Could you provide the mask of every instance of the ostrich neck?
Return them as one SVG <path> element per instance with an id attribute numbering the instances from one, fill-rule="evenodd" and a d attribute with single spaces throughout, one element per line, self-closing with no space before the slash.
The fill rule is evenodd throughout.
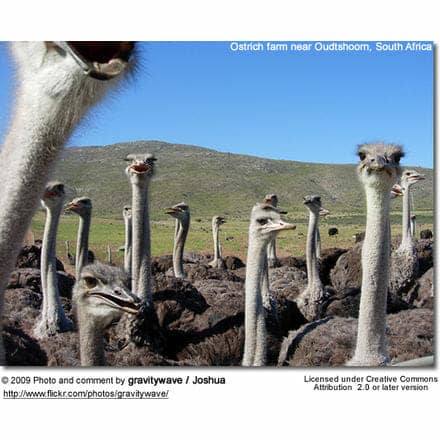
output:
<path id="1" fill-rule="evenodd" d="M 173 251 L 173 266 L 175 277 L 180 278 L 184 278 L 183 258 L 184 248 L 185 243 L 187 235 L 189 228 L 189 219 L 181 219 L 183 220 L 176 219 L 176 224 L 174 244 Z"/>
<path id="2" fill-rule="evenodd" d="M 309 216 L 309 221 L 307 237 L 306 250 L 306 260 L 308 279 L 308 285 L 321 285 L 319 274 L 317 258 L 316 253 L 316 242 L 318 219 L 318 215 L 311 210 Z"/>
<path id="3" fill-rule="evenodd" d="M 254 365 L 264 365 L 266 352 L 266 340 L 264 314 L 262 299 L 261 283 L 264 275 L 267 242 L 264 242 L 253 237 L 250 232 L 246 268 L 245 295 L 245 343 L 243 360 L 242 364 L 245 366 Z"/>
<path id="4" fill-rule="evenodd" d="M 79 223 L 77 240 L 76 257 L 76 276 L 79 280 L 79 275 L 83 267 L 88 264 L 88 258 L 89 236 L 91 220 L 91 212 L 87 212 L 86 214 L 80 216 Z"/>
<path id="5" fill-rule="evenodd" d="M 38 86 L 34 90 L 35 84 L 29 84 L 20 88 L 15 108 L 12 125 L 1 152 L 0 159 L 2 166 L 0 172 L 1 185 L 0 192 L 0 265 L 2 269 L 0 279 L 0 293 L 4 290 L 9 274 L 13 267 L 18 251 L 37 205 L 38 198 L 43 192 L 47 177 L 51 170 L 54 162 L 73 126 L 73 122 L 63 105 L 64 99 L 60 102 L 56 99 L 39 92 Z"/>
<path id="6" fill-rule="evenodd" d="M 358 333 L 355 357 L 381 359 L 386 359 L 386 337 L 385 333 L 389 254 L 390 247 L 389 226 L 389 218 L 390 196 L 388 189 L 382 190 L 366 186 L 367 212 L 366 229 L 365 238 L 362 250 L 362 281 L 358 328 Z"/>
<path id="7" fill-rule="evenodd" d="M 132 217 L 125 217 L 125 234 L 124 257 L 124 269 L 130 276 L 132 271 Z"/>
<path id="8" fill-rule="evenodd" d="M 216 224 L 213 228 L 213 232 L 214 252 L 214 260 L 222 259 L 221 258 L 221 252 L 219 240 L 219 226 L 217 225 Z"/>
<path id="9" fill-rule="evenodd" d="M 62 309 L 60 299 L 58 288 L 58 284 L 56 268 L 56 240 L 57 230 L 62 209 L 61 204 L 52 209 L 46 208 L 46 218 L 41 255 L 41 278 L 43 294 L 42 316 L 56 316 L 58 311 Z"/>
<path id="10" fill-rule="evenodd" d="M 18 90 L 12 124 L 3 146 L 0 156 L 1 169 L 0 174 L 1 187 L 0 196 L 0 316 L 3 302 L 3 295 L 9 275 L 13 268 L 23 239 L 31 221 L 39 197 L 43 192 L 46 181 L 61 148 L 85 110 L 80 107 L 85 103 L 71 99 L 72 85 L 66 82 L 65 96 L 61 93 L 51 95 L 45 91 L 41 81 L 35 81 L 31 78 L 25 78 Z M 0 339 L 0 364 L 4 364 L 2 345 Z"/>
<path id="11" fill-rule="evenodd" d="M 320 259 L 321 257 L 321 240 L 319 228 L 317 225 L 316 230 L 316 237 L 315 235 L 316 243 L 316 247 L 315 245 L 316 251 L 316 258 Z"/>
<path id="12" fill-rule="evenodd" d="M 149 178 L 147 177 L 138 184 L 133 184 L 132 189 L 133 193 L 132 208 L 133 236 L 132 263 L 132 276 L 134 291 L 141 298 L 151 301 L 152 294 L 151 289 L 151 253 L 150 228 L 148 202 L 148 192 Z"/>
<path id="13" fill-rule="evenodd" d="M 246 284 L 245 288 L 246 294 L 246 299 L 249 295 L 254 296 L 258 296 L 261 291 L 261 280 L 264 273 L 265 261 L 266 256 L 265 253 L 265 248 L 263 244 L 256 240 L 250 240 L 247 256 L 246 275 Z"/>
<path id="14" fill-rule="evenodd" d="M 404 192 L 403 199 L 402 222 L 402 241 L 400 247 L 403 248 L 412 247 L 411 225 L 410 214 L 410 187 L 408 186 Z"/>
<path id="15" fill-rule="evenodd" d="M 81 366 L 101 366 L 105 364 L 103 340 L 103 329 L 98 325 L 93 318 L 83 311 L 79 311 L 79 328 L 80 352 Z"/>

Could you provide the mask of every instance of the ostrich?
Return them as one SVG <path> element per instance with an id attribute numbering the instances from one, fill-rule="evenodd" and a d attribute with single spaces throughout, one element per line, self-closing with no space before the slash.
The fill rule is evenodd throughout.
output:
<path id="1" fill-rule="evenodd" d="M 41 280 L 43 297 L 41 315 L 39 320 L 34 330 L 34 334 L 38 339 L 42 339 L 57 333 L 72 330 L 73 326 L 72 322 L 66 318 L 61 303 L 58 288 L 58 282 L 56 268 L 56 237 L 59 220 L 60 215 L 62 211 L 65 194 L 63 184 L 59 182 L 50 182 L 46 187 L 42 200 L 42 204 L 46 211 L 46 218 L 41 255 Z"/>
<path id="2" fill-rule="evenodd" d="M 79 224 L 78 229 L 75 261 L 76 277 L 78 277 L 82 267 L 89 263 L 88 255 L 90 224 L 91 226 L 92 204 L 90 199 L 86 197 L 80 197 L 72 200 L 65 208 L 66 211 L 73 212 L 79 215 Z"/>
<path id="3" fill-rule="evenodd" d="M 226 222 L 225 218 L 220 216 L 214 216 L 212 219 L 212 229 L 214 245 L 214 259 L 209 264 L 209 266 L 214 267 L 220 269 L 224 269 L 226 266 L 221 254 L 221 247 L 219 241 L 219 232 L 220 226 Z"/>
<path id="4" fill-rule="evenodd" d="M 124 269 L 127 274 L 131 276 L 132 268 L 132 211 L 130 206 L 124 206 L 123 211 L 123 215 L 125 227 L 125 234 L 124 257 Z"/>
<path id="5" fill-rule="evenodd" d="M 410 190 L 413 185 L 420 181 L 425 179 L 425 176 L 421 174 L 414 170 L 406 170 L 402 173 L 401 182 L 401 186 L 403 190 L 403 203 L 402 226 L 402 242 L 398 249 L 405 250 L 410 250 L 413 246 L 413 236 L 411 232 L 410 199 Z"/>
<path id="6" fill-rule="evenodd" d="M 277 267 L 279 264 L 276 253 L 276 238 L 273 238 L 269 243 L 267 247 L 267 253 L 268 267 L 273 268 L 273 267 Z M 278 196 L 275 194 L 267 194 L 264 199 L 263 203 L 271 205 L 275 207 L 277 207 L 278 203 Z"/>
<path id="7" fill-rule="evenodd" d="M 316 258 L 319 259 L 321 258 L 321 239 L 318 225 L 316 228 L 316 236 L 315 240 L 316 244 Z M 320 208 L 319 212 L 319 216 L 322 217 L 324 217 L 330 214 L 330 211 L 324 208 Z"/>
<path id="8" fill-rule="evenodd" d="M 5 288 L 25 234 L 29 226 L 39 198 L 42 194 L 49 174 L 63 145 L 85 113 L 102 98 L 131 63 L 129 59 L 134 47 L 132 42 L 13 42 L 12 51 L 17 67 L 17 76 L 18 88 L 11 126 L 4 142 L 0 157 L 1 168 L 0 177 L 2 184 L 0 188 L 0 313 Z M 4 350 L 0 339 L 0 364 L 4 364 Z"/>
<path id="9" fill-rule="evenodd" d="M 321 208 L 321 197 L 317 195 L 304 196 L 304 203 L 309 210 L 309 223 L 307 236 L 306 253 L 306 260 L 308 279 L 308 283 L 306 288 L 298 297 L 296 301 L 299 308 L 303 314 L 310 322 L 320 318 L 322 310 L 322 306 L 326 296 L 325 290 L 319 276 L 319 271 L 317 257 L 317 248 L 316 243 L 319 215 Z"/>
<path id="10" fill-rule="evenodd" d="M 182 202 L 173 206 L 173 207 L 167 209 L 165 212 L 175 218 L 176 218 L 173 251 L 173 264 L 174 276 L 177 278 L 185 278 L 185 274 L 183 266 L 183 255 L 186 238 L 189 230 L 190 222 L 190 210 L 188 205 Z"/>
<path id="11" fill-rule="evenodd" d="M 151 282 L 151 250 L 148 193 L 149 183 L 154 171 L 154 162 L 156 159 L 152 154 L 129 154 L 125 160 L 132 162 L 127 167 L 125 172 L 128 177 L 132 187 L 132 221 L 133 227 L 132 274 L 133 290 L 137 295 L 151 304 L 152 299 Z"/>
<path id="12" fill-rule="evenodd" d="M 252 210 L 251 215 L 249 231 L 249 238 L 246 271 L 245 296 L 245 338 L 244 353 L 242 363 L 243 366 L 260 366 L 265 365 L 266 359 L 266 328 L 263 307 L 263 301 L 261 289 L 262 278 L 266 263 L 266 251 L 269 241 L 276 236 L 279 231 L 287 229 L 295 229 L 294 225 L 282 221 L 280 215 L 280 211 L 274 206 L 267 204 L 256 204 Z"/>
<path id="13" fill-rule="evenodd" d="M 389 288 L 392 293 L 397 294 L 406 293 L 410 288 L 414 282 L 418 272 L 418 260 L 413 236 L 411 232 L 410 207 L 410 188 L 419 181 L 425 179 L 425 176 L 414 170 L 405 170 L 402 174 L 400 185 L 401 185 L 403 192 L 402 231 L 402 240 L 400 245 L 397 250 L 392 253 L 391 258 L 391 266 L 389 282 Z"/>
<path id="14" fill-rule="evenodd" d="M 113 323 L 119 320 L 124 312 L 131 314 L 137 314 L 141 305 L 140 299 L 131 293 L 129 286 L 130 282 L 129 276 L 121 269 L 99 263 L 83 267 L 74 286 L 73 299 L 79 330 L 81 366 L 88 366 L 105 365 L 103 339 L 105 330 Z"/>
<path id="15" fill-rule="evenodd" d="M 391 192 L 391 199 L 397 198 L 398 197 L 403 196 L 403 191 L 402 187 L 398 184 L 394 184 L 392 188 L 390 194 Z"/>
<path id="16" fill-rule="evenodd" d="M 276 305 L 276 301 L 270 289 L 269 272 L 269 268 L 274 268 L 280 265 L 279 261 L 276 255 L 276 237 L 274 236 L 270 241 L 267 247 L 265 260 L 263 268 L 261 283 L 261 288 L 264 308 L 272 319 L 276 322 L 278 321 L 278 314 Z M 267 194 L 263 200 L 263 204 L 267 204 L 276 208 L 278 204 L 278 198 L 276 194 Z M 279 210 L 279 214 L 287 214 L 287 212 Z"/>
<path id="17" fill-rule="evenodd" d="M 366 193 L 367 213 L 365 239 L 362 250 L 362 279 L 357 338 L 354 356 L 346 365 L 353 366 L 380 366 L 385 365 L 389 362 L 386 339 L 386 312 L 387 296 L 388 264 L 390 245 L 389 226 L 390 192 L 394 183 L 398 180 L 401 173 L 399 163 L 404 154 L 400 146 L 380 143 L 361 145 L 358 150 L 360 161 L 357 172 Z"/>

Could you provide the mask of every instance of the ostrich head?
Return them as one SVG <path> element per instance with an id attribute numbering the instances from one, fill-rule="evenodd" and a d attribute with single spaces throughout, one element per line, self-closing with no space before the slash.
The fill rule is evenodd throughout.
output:
<path id="1" fill-rule="evenodd" d="M 165 213 L 168 214 L 177 219 L 183 220 L 188 217 L 190 212 L 189 207 L 188 205 L 183 202 L 180 203 L 175 205 L 170 208 L 166 209 Z"/>
<path id="2" fill-rule="evenodd" d="M 267 194 L 264 199 L 262 203 L 269 204 L 276 207 L 278 203 L 278 196 L 275 194 Z"/>
<path id="3" fill-rule="evenodd" d="M 60 42 L 25 41 L 11 43 L 12 52 L 18 67 L 18 76 L 22 85 L 32 84 L 33 89 L 37 88 L 50 98 L 62 103 L 67 117 L 65 127 L 54 127 L 53 130 L 60 131 L 64 128 L 71 129 L 76 122 L 82 117 L 83 110 L 96 103 L 107 92 L 108 86 L 118 83 L 134 66 L 132 58 L 135 44 L 131 42 Z"/>
<path id="4" fill-rule="evenodd" d="M 132 213 L 131 206 L 127 205 L 123 207 L 123 215 L 124 219 L 131 219 L 132 215 Z"/>
<path id="5" fill-rule="evenodd" d="M 376 144 L 366 144 L 359 146 L 358 151 L 360 162 L 357 168 L 358 175 L 361 181 L 365 186 L 374 187 L 378 189 L 391 191 L 392 186 L 396 183 L 401 174 L 400 161 L 404 154 L 400 146 L 393 144 L 385 144 L 380 143 Z"/>
<path id="6" fill-rule="evenodd" d="M 282 230 L 295 229 L 295 225 L 285 222 L 281 218 L 281 211 L 272 205 L 258 203 L 253 208 L 251 214 L 251 218 L 249 232 L 250 235 L 267 244 L 272 239 Z"/>
<path id="7" fill-rule="evenodd" d="M 125 171 L 128 177 L 132 184 L 139 184 L 144 181 L 148 178 L 152 176 L 154 172 L 154 163 L 156 159 L 152 154 L 147 153 L 143 154 L 130 154 L 126 157 L 126 161 L 130 162 Z"/>
<path id="8" fill-rule="evenodd" d="M 403 171 L 401 178 L 401 185 L 403 189 L 404 190 L 405 190 L 419 181 L 425 179 L 425 175 L 421 174 L 414 170 L 409 170 L 407 169 Z"/>
<path id="9" fill-rule="evenodd" d="M 309 210 L 313 212 L 318 215 L 319 215 L 322 208 L 321 207 L 321 197 L 317 195 L 309 195 L 304 197 L 304 201 L 303 202 Z"/>
<path id="10" fill-rule="evenodd" d="M 64 51 L 66 55 L 70 55 L 87 76 L 100 80 L 109 80 L 119 75 L 127 68 L 131 54 L 134 48 L 134 42 L 94 42 L 78 41 L 76 42 L 58 42 L 46 43 L 48 48 L 53 46 Z"/>
<path id="11" fill-rule="evenodd" d="M 92 208 L 92 200 L 86 197 L 80 197 L 74 199 L 69 203 L 66 205 L 65 210 L 67 212 L 73 212 L 77 214 L 82 217 L 89 215 L 90 215 Z"/>
<path id="12" fill-rule="evenodd" d="M 394 184 L 391 190 L 391 198 L 395 198 L 398 197 L 403 196 L 403 188 L 398 184 Z"/>
<path id="13" fill-rule="evenodd" d="M 64 184 L 57 182 L 49 182 L 46 187 L 42 199 L 42 203 L 43 207 L 50 208 L 57 206 L 63 203 L 65 195 Z"/>
<path id="14" fill-rule="evenodd" d="M 135 42 L 113 42 L 107 41 L 91 42 L 87 41 L 69 42 L 58 42 L 54 41 L 40 42 L 36 41 L 34 42 L 15 42 L 13 45 L 14 49 L 14 53 L 21 66 L 26 66 L 26 72 L 29 74 L 41 72 L 44 68 L 48 68 L 54 66 L 61 72 L 65 72 L 69 71 L 75 74 L 87 75 L 92 78 L 100 80 L 108 80 L 117 77 L 127 68 L 135 46 Z"/>
<path id="15" fill-rule="evenodd" d="M 141 307 L 141 300 L 130 291 L 130 277 L 121 269 L 116 267 L 104 265 L 100 263 L 84 266 L 73 289 L 73 300 L 77 313 L 81 312 L 85 312 L 89 317 L 98 321 L 102 328 L 108 327 L 111 323 L 121 318 L 123 313 L 137 314 Z"/>
<path id="16" fill-rule="evenodd" d="M 226 219 L 224 217 L 218 216 L 214 216 L 212 220 L 212 225 L 218 227 L 223 224 L 226 223 Z"/>

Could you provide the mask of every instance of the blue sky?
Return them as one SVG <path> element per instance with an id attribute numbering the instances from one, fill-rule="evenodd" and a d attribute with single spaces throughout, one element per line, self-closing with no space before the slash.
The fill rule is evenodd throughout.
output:
<path id="1" fill-rule="evenodd" d="M 433 167 L 433 51 L 377 51 L 371 42 L 372 52 L 325 52 L 313 50 L 306 52 L 232 51 L 229 42 L 152 42 L 140 44 L 140 67 L 135 79 L 127 84 L 122 91 L 109 99 L 77 130 L 67 144 L 73 146 L 106 145 L 117 142 L 137 140 L 157 140 L 209 147 L 221 151 L 281 159 L 327 163 L 355 163 L 355 146 L 360 143 L 380 140 L 403 144 L 407 153 L 404 165 Z M 11 107 L 12 75 L 6 44 L 0 42 L 0 144 L 3 140 Z"/>

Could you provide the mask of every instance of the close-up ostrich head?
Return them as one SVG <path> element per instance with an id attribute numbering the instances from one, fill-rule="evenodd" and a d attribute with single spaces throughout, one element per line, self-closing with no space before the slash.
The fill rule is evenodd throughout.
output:
<path id="1" fill-rule="evenodd" d="M 64 199 L 65 195 L 64 185 L 60 182 L 57 181 L 53 182 L 49 182 L 46 187 L 42 197 L 42 202 L 43 206 L 47 207 L 51 207 L 53 205 L 59 204 Z"/>
<path id="2" fill-rule="evenodd" d="M 182 219 L 186 217 L 189 213 L 189 207 L 186 203 L 182 202 L 164 210 L 166 214 L 168 214 L 177 219 Z"/>
<path id="3" fill-rule="evenodd" d="M 146 177 L 152 176 L 154 172 L 154 163 L 156 159 L 153 154 L 146 153 L 144 154 L 130 154 L 126 157 L 126 161 L 130 162 L 125 171 L 126 174 L 129 178 L 132 183 L 138 183 Z"/>
<path id="4" fill-rule="evenodd" d="M 269 204 L 276 207 L 278 203 L 278 196 L 275 194 L 267 194 L 264 199 L 263 202 L 264 203 Z"/>
<path id="5" fill-rule="evenodd" d="M 220 216 L 214 216 L 213 219 L 213 225 L 215 225 L 219 226 L 226 223 L 226 219 L 224 217 Z"/>
<path id="6" fill-rule="evenodd" d="M 83 216 L 90 213 L 92 208 L 92 200 L 86 197 L 80 197 L 74 199 L 69 203 L 66 205 L 65 210 L 67 212 L 73 212 L 81 216 Z"/>
<path id="7" fill-rule="evenodd" d="M 321 197 L 317 195 L 309 195 L 304 197 L 304 201 L 303 202 L 307 207 L 309 209 L 317 214 L 320 214 L 321 206 Z"/>
<path id="8" fill-rule="evenodd" d="M 397 181 L 401 175 L 400 160 L 405 155 L 400 145 L 390 144 L 377 143 L 375 144 L 364 144 L 359 146 L 357 154 L 360 160 L 357 170 L 359 178 L 364 185 L 380 188 L 386 186 L 390 191 L 392 187 Z"/>
<path id="9" fill-rule="evenodd" d="M 126 219 L 130 219 L 132 216 L 132 211 L 131 206 L 127 205 L 126 204 L 123 208 L 123 217 Z"/>
<path id="10" fill-rule="evenodd" d="M 123 312 L 133 314 L 137 314 L 141 306 L 141 300 L 130 291 L 130 278 L 123 270 L 112 266 L 108 266 L 100 263 L 85 266 L 81 271 L 79 278 L 75 284 L 73 294 L 73 299 L 77 313 L 81 310 L 86 312 L 89 316 L 103 320 L 102 325 L 104 327 L 117 320 L 122 316 Z"/>
<path id="11" fill-rule="evenodd" d="M 268 242 L 272 238 L 276 236 L 278 232 L 283 231 L 281 230 L 296 229 L 295 225 L 286 222 L 281 219 L 281 215 L 282 211 L 271 205 L 267 204 L 261 204 L 259 203 L 254 206 L 251 213 L 250 234 L 258 236 Z"/>
<path id="12" fill-rule="evenodd" d="M 401 185 L 403 189 L 404 190 L 408 188 L 418 182 L 422 180 L 425 180 L 425 175 L 419 173 L 415 170 L 410 169 L 406 169 L 402 172 L 401 181 Z"/>
<path id="13" fill-rule="evenodd" d="M 42 72 L 45 65 L 52 69 L 56 65 L 56 70 L 73 75 L 78 73 L 89 76 L 94 79 L 103 80 L 108 80 L 116 77 L 126 70 L 131 63 L 131 59 L 135 46 L 135 42 L 86 41 L 68 42 L 64 41 L 28 42 L 14 42 L 14 52 L 21 65 L 26 65 L 26 70 L 29 74 Z"/>
<path id="14" fill-rule="evenodd" d="M 391 198 L 394 198 L 403 196 L 404 192 L 403 188 L 398 184 L 396 182 L 391 189 Z"/>

